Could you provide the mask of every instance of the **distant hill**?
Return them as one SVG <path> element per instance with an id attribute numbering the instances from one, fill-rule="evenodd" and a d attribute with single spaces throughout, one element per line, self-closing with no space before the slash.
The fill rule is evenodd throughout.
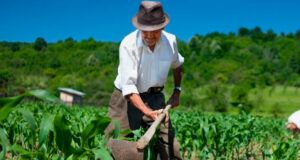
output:
<path id="1" fill-rule="evenodd" d="M 233 106 L 237 104 L 243 104 L 246 111 L 252 103 L 248 96 L 248 92 L 254 88 L 263 88 L 267 86 L 281 85 L 299 87 L 300 83 L 300 33 L 299 31 L 294 34 L 283 34 L 277 35 L 271 30 L 262 33 L 261 28 L 257 27 L 253 29 L 240 28 L 237 34 L 232 33 L 226 34 L 216 32 L 205 35 L 196 35 L 188 42 L 178 41 L 179 52 L 185 57 L 184 69 L 183 88 L 181 103 L 184 106 L 197 106 L 202 105 L 211 106 L 217 111 L 227 111 L 228 106 Z M 41 88 L 47 89 L 54 94 L 58 94 L 57 87 L 69 87 L 86 93 L 85 104 L 102 105 L 108 105 L 110 94 L 114 88 L 113 81 L 117 73 L 118 59 L 118 49 L 119 43 L 99 42 L 91 38 L 87 40 L 80 41 L 76 41 L 71 38 L 54 43 L 47 43 L 44 39 L 40 37 L 33 43 L 9 42 L 0 42 L 0 96 L 6 96 L 15 95 L 26 90 Z M 169 96 L 173 86 L 171 72 L 168 83 L 166 87 L 166 92 Z"/>

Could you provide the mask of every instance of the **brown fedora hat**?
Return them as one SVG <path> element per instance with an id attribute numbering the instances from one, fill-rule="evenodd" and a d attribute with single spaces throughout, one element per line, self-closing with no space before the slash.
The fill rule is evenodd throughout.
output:
<path id="1" fill-rule="evenodd" d="M 152 31 L 157 30 L 163 28 L 168 24 L 170 20 L 167 14 L 165 12 L 164 14 L 163 8 L 160 2 L 152 1 L 142 1 L 141 5 L 140 5 L 138 13 L 132 18 L 132 22 L 135 27 L 141 30 L 146 31 Z"/>

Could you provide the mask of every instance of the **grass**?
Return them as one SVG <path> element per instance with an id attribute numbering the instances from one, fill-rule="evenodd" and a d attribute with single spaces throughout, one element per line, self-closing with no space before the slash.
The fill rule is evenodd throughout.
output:
<path id="1" fill-rule="evenodd" d="M 293 87 L 289 86 L 283 86 L 277 85 L 273 87 L 257 88 L 251 90 L 248 96 L 249 100 L 253 105 L 254 107 L 252 111 L 252 115 L 258 115 L 276 117 L 286 118 L 292 113 L 300 109 L 300 88 Z M 205 90 L 205 86 L 196 88 L 193 93 L 186 93 L 187 91 L 183 91 L 181 98 L 181 102 L 191 99 L 197 99 L 197 106 L 187 107 L 181 104 L 176 110 L 186 111 L 201 110 L 208 112 L 214 112 L 214 107 L 205 102 L 205 97 L 207 96 Z M 227 111 L 231 114 L 239 114 L 239 108 L 233 107 L 229 107 Z M 166 100 L 170 96 L 171 90 L 167 88 L 166 96 Z M 228 89 L 230 89 L 234 86 L 229 86 Z M 184 96 L 184 94 L 188 94 L 190 96 Z M 230 96 L 227 97 L 230 98 Z"/>
<path id="2" fill-rule="evenodd" d="M 253 111 L 253 113 L 262 114 L 271 114 L 285 117 L 296 111 L 300 109 L 300 91 L 299 89 L 295 87 L 275 86 L 273 87 L 267 87 L 263 90 L 259 89 L 255 89 L 250 92 L 249 98 L 255 103 L 255 107 Z"/>

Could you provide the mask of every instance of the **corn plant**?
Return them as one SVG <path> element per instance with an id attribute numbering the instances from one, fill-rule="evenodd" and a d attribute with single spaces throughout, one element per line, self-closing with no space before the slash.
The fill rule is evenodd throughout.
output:
<path id="1" fill-rule="evenodd" d="M 87 159 L 91 157 L 98 159 L 112 159 L 109 151 L 106 147 L 106 141 L 102 136 L 105 128 L 110 123 L 110 119 L 100 114 L 91 112 L 82 114 L 68 108 L 61 104 L 31 104 L 28 108 L 18 104 L 26 97 L 33 97 L 51 102 L 58 102 L 58 99 L 47 92 L 42 90 L 34 90 L 15 97 L 0 99 L 0 109 L 1 113 L 0 118 L 0 141 L 1 147 L 0 158 L 3 159 L 17 158 L 18 159 Z M 80 122 L 84 119 L 84 123 Z"/>

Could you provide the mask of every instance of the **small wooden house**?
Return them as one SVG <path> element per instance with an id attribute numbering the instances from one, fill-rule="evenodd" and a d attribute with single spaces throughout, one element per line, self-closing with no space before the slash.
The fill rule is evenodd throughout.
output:
<path id="1" fill-rule="evenodd" d="M 85 96 L 85 93 L 69 88 L 60 88 L 58 89 L 60 93 L 60 99 L 67 105 L 71 106 L 75 104 L 77 104 L 82 105 L 83 101 L 83 97 Z"/>

